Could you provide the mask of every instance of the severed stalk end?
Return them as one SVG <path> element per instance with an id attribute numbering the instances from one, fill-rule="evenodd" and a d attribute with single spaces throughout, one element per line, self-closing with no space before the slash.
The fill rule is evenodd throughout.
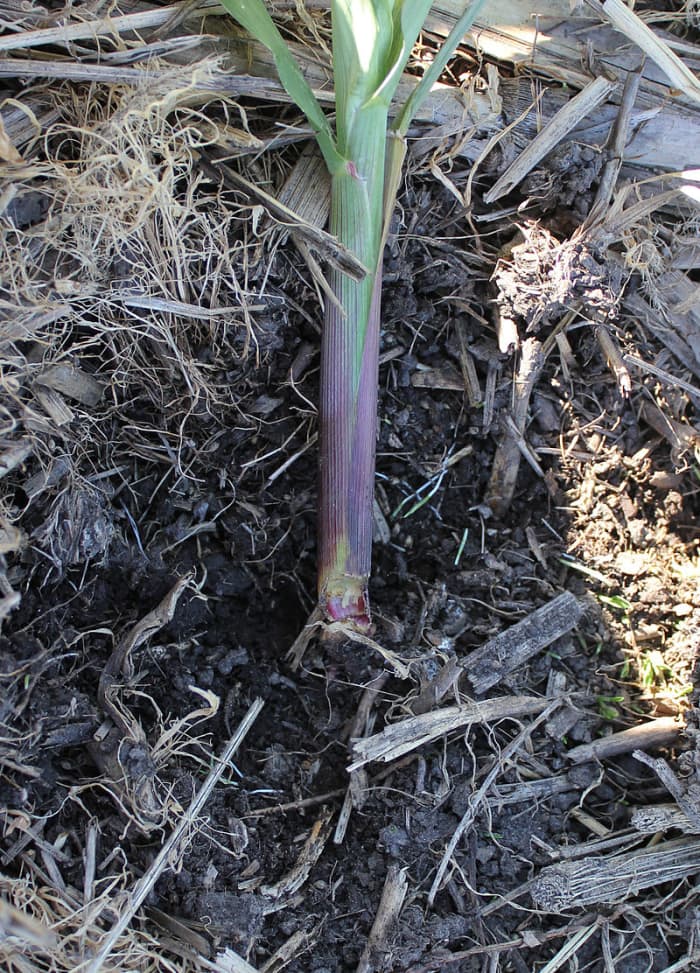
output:
<path id="1" fill-rule="evenodd" d="M 322 586 L 319 597 L 319 605 L 325 617 L 328 622 L 340 622 L 351 626 L 359 632 L 366 634 L 372 629 L 368 592 L 368 581 L 367 577 L 348 575 L 329 577 L 326 583 Z"/>

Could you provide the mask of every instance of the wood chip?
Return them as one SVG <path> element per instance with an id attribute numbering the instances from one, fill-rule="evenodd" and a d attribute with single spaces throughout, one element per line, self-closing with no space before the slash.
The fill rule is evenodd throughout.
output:
<path id="1" fill-rule="evenodd" d="M 680 830 L 689 835 L 700 834 L 700 824 L 691 820 L 679 806 L 670 804 L 664 804 L 638 807 L 633 810 L 630 821 L 633 828 L 642 833 L 653 834 L 671 829 Z"/>
<path id="2" fill-rule="evenodd" d="M 545 605 L 533 612 L 525 619 L 495 637 L 473 652 L 464 660 L 463 668 L 477 694 L 482 694 L 500 682 L 506 675 L 519 669 L 531 658 L 577 625 L 584 612 L 584 604 L 569 592 L 564 592 Z"/>
<path id="3" fill-rule="evenodd" d="M 535 166 L 562 141 L 565 136 L 583 119 L 587 117 L 603 102 L 608 99 L 616 84 L 601 76 L 597 78 L 558 111 L 537 136 L 508 168 L 489 191 L 484 194 L 484 201 L 489 204 L 510 193 Z"/>
<path id="4" fill-rule="evenodd" d="M 314 824 L 294 865 L 287 874 L 273 884 L 260 886 L 260 894 L 270 901 L 262 908 L 266 915 L 280 910 L 286 907 L 306 882 L 314 866 L 320 857 L 330 834 L 330 825 L 332 814 L 328 809 L 324 809 Z"/>

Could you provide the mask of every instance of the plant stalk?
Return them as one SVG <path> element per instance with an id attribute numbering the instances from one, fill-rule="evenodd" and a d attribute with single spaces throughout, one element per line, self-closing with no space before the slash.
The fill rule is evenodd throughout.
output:
<path id="1" fill-rule="evenodd" d="M 382 274 L 381 254 L 384 238 L 383 204 L 387 111 L 383 105 L 364 105 L 363 137 L 352 154 L 344 149 L 352 161 L 332 178 L 330 231 L 362 261 L 369 273 L 359 283 L 336 269 L 330 272 L 329 282 L 337 301 L 326 303 L 321 351 L 320 396 L 320 456 L 318 591 L 320 608 L 329 621 L 343 621 L 364 632 L 371 626 L 367 587 L 371 568 L 371 561 Z"/>

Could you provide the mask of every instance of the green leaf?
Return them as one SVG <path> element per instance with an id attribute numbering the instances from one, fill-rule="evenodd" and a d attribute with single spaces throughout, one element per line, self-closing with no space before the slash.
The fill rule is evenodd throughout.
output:
<path id="1" fill-rule="evenodd" d="M 405 137 L 409 126 L 421 104 L 441 75 L 448 61 L 485 4 L 486 0 L 472 0 L 454 26 L 438 51 L 432 63 L 407 100 L 401 111 L 394 129 L 401 135 Z M 407 6 L 414 6 L 408 1 Z"/>
<path id="2" fill-rule="evenodd" d="M 257 40 L 269 49 L 273 56 L 280 80 L 285 89 L 297 106 L 303 111 L 316 134 L 322 153 L 330 171 L 334 172 L 344 165 L 344 161 L 339 154 L 327 119 L 311 88 L 302 73 L 296 60 L 289 50 L 284 40 L 269 14 L 262 0 L 221 0 L 222 4 L 241 25 Z"/>

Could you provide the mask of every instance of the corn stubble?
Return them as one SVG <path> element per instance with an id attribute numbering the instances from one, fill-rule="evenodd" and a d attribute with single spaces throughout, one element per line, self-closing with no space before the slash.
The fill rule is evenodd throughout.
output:
<path id="1" fill-rule="evenodd" d="M 320 478 L 318 556 L 318 593 L 320 613 L 326 622 L 342 622 L 363 633 L 371 626 L 368 592 L 371 556 L 382 270 L 382 255 L 398 189 L 405 152 L 405 137 L 410 121 L 486 0 L 477 0 L 468 7 L 403 107 L 389 120 L 391 104 L 398 83 L 431 6 L 431 0 L 335 0 L 331 2 L 334 80 L 336 100 L 334 131 L 261 0 L 221 0 L 236 20 L 272 53 L 282 85 L 310 122 L 331 176 L 330 231 L 357 257 L 367 273 L 359 281 L 331 267 L 328 280 L 335 299 L 326 301 L 321 352 L 320 399 Z"/>

